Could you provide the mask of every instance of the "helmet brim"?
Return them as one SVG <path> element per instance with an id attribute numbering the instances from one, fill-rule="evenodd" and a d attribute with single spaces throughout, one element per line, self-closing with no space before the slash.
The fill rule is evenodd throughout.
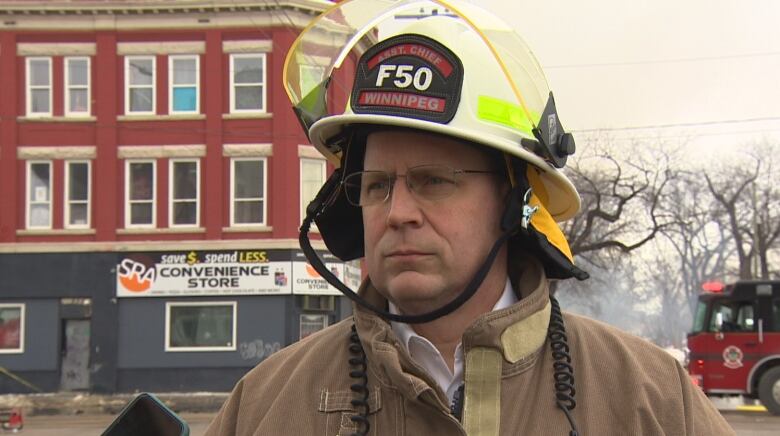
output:
<path id="1" fill-rule="evenodd" d="M 538 170 L 546 192 L 539 197 L 544 198 L 544 204 L 556 222 L 560 222 L 572 218 L 580 208 L 580 198 L 572 182 L 561 172 L 532 152 L 507 139 L 481 132 L 479 135 L 469 130 L 459 129 L 450 125 L 436 123 L 410 118 L 384 115 L 364 114 L 344 114 L 323 118 L 312 125 L 309 133 L 311 143 L 337 168 L 340 164 L 340 156 L 336 155 L 327 145 L 332 138 L 340 136 L 351 126 L 362 125 L 395 126 L 445 135 L 484 145 L 526 161 Z"/>

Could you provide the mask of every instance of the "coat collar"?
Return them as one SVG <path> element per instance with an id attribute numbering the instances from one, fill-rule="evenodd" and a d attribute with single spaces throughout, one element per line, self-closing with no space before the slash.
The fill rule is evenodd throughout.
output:
<path id="1" fill-rule="evenodd" d="M 525 366 L 540 350 L 546 339 L 550 313 L 548 280 L 540 263 L 533 258 L 515 258 L 510 263 L 510 278 L 520 301 L 508 308 L 484 314 L 475 320 L 464 332 L 462 343 L 466 354 L 473 348 L 486 348 L 496 350 L 501 354 L 505 371 L 513 373 Z M 414 396 L 418 395 L 435 384 L 420 367 L 413 362 L 390 327 L 390 323 L 371 312 L 357 305 L 353 305 L 354 319 L 370 365 L 380 379 Z M 367 302 L 378 307 L 387 307 L 387 301 L 366 278 L 358 292 Z"/>

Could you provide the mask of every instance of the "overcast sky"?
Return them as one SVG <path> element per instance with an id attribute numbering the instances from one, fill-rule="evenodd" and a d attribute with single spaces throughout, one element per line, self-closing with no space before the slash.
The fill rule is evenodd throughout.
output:
<path id="1" fill-rule="evenodd" d="M 766 137 L 780 143 L 780 0 L 593 0 L 586 2 L 566 0 L 471 0 L 471 2 L 497 13 L 517 29 L 535 53 L 546 73 L 565 127 L 570 130 L 611 129 L 614 136 L 654 136 L 687 137 L 695 150 L 705 152 L 727 146 L 733 147 Z M 676 128 L 656 128 L 648 130 L 625 130 L 624 127 L 665 125 L 692 124 Z M 743 122 L 736 121 L 765 118 L 769 121 Z"/>

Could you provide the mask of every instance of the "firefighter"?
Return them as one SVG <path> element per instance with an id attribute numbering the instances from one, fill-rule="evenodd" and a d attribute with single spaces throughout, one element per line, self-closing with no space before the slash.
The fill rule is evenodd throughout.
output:
<path id="1" fill-rule="evenodd" d="M 575 264 L 558 222 L 573 217 L 580 206 L 577 191 L 561 170 L 575 149 L 572 135 L 564 130 L 541 69 L 521 39 L 499 19 L 474 6 L 446 1 L 342 0 L 306 28 L 288 53 L 284 80 L 296 112 L 311 142 L 337 168 L 307 210 L 301 229 L 301 246 L 313 268 L 354 302 L 352 316 L 269 357 L 241 379 L 206 433 L 210 435 L 460 435 L 620 435 L 633 434 L 708 435 L 735 434 L 673 357 L 645 341 L 583 317 L 563 312 L 549 292 L 550 279 L 588 278 Z M 325 267 L 306 236 L 313 221 L 330 251 L 344 261 L 363 258 L 368 276 L 355 293 Z"/>

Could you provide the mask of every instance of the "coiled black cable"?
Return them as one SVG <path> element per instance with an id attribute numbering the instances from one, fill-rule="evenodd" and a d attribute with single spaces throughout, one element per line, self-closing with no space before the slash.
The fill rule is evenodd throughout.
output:
<path id="1" fill-rule="evenodd" d="M 548 334 L 553 360 L 554 382 L 556 402 L 558 406 L 565 414 L 570 424 L 571 428 L 569 436 L 579 436 L 571 410 L 576 408 L 574 371 L 568 345 L 564 322 L 559 303 L 552 295 L 550 299 L 552 307 L 550 321 L 548 329 Z"/>
<path id="2" fill-rule="evenodd" d="M 356 394 L 356 398 L 351 401 L 351 405 L 358 412 L 349 419 L 357 425 L 357 431 L 353 432 L 351 436 L 363 436 L 367 435 L 370 429 L 370 424 L 368 420 L 369 408 L 368 398 L 369 394 L 367 374 L 367 362 L 366 355 L 359 338 L 354 323 L 351 328 L 349 351 L 352 356 L 349 359 L 349 363 L 352 369 L 349 374 L 351 378 L 357 379 L 357 383 L 351 384 L 350 389 Z"/>

